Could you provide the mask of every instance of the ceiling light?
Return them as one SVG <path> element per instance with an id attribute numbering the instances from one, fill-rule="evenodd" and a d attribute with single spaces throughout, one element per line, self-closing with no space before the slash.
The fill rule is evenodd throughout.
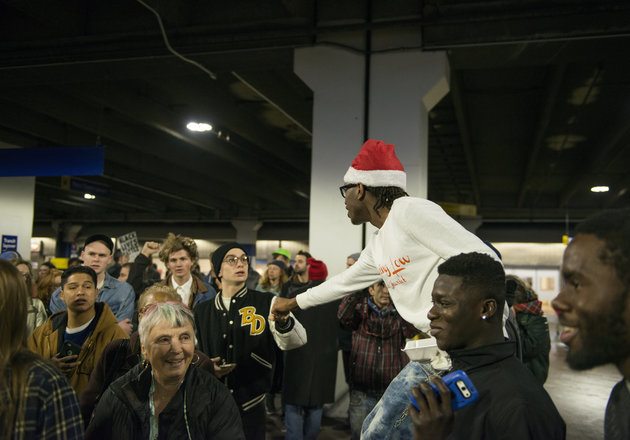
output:
<path id="1" fill-rule="evenodd" d="M 609 191 L 609 187 L 607 186 L 595 186 L 591 188 L 592 193 L 593 192 L 607 192 Z"/>
<path id="2" fill-rule="evenodd" d="M 186 126 L 188 130 L 196 132 L 205 132 L 213 130 L 211 125 L 207 123 L 189 122 Z"/>
<path id="3" fill-rule="evenodd" d="M 85 193 L 84 196 L 85 199 L 95 199 L 95 195 L 87 193 Z"/>

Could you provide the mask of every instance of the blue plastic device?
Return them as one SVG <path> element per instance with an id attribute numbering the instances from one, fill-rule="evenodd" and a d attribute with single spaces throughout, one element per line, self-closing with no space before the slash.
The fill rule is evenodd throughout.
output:
<path id="1" fill-rule="evenodd" d="M 461 370 L 457 370 L 441 378 L 451 391 L 451 396 L 452 410 L 455 411 L 479 399 L 479 395 L 471 380 L 465 372 Z M 413 395 L 411 395 L 411 402 L 416 409 L 420 412 L 420 409 Z M 429 382 L 437 397 L 439 398 L 440 394 L 437 388 L 434 384 Z"/>

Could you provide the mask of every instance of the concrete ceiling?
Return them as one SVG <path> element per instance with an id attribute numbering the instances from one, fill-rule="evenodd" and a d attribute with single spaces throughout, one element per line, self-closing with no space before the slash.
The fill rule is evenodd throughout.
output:
<path id="1" fill-rule="evenodd" d="M 626 2 L 576 1 L 396 1 L 237 1 L 233 2 L 145 1 L 161 15 L 171 46 L 211 71 L 213 76 L 171 55 L 166 49 L 155 15 L 137 1 L 35 0 L 0 0 L 0 143 L 26 148 L 105 144 L 105 173 L 83 179 L 110 187 L 109 196 L 86 201 L 80 193 L 60 188 L 60 177 L 37 177 L 34 235 L 51 235 L 69 225 L 81 225 L 80 237 L 97 230 L 119 235 L 133 228 L 143 238 L 161 238 L 169 229 L 211 239 L 232 238 L 231 218 L 261 220 L 260 239 L 307 239 L 308 225 L 311 127 L 313 94 L 293 72 L 293 48 L 330 43 L 339 35 L 367 35 L 374 30 L 403 29 L 422 33 L 422 50 L 446 50 L 451 66 L 451 91 L 429 114 L 429 197 L 432 201 L 473 204 L 477 209 L 480 236 L 493 241 L 556 241 L 568 225 L 600 209 L 630 206 L 630 7 Z M 194 134 L 184 129 L 190 119 L 211 121 L 215 129 L 209 134 Z M 595 184 L 611 186 L 609 193 L 593 194 L 588 189 Z"/>

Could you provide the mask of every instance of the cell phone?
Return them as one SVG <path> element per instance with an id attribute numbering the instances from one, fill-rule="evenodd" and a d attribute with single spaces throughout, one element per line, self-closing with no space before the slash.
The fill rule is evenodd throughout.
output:
<path id="1" fill-rule="evenodd" d="M 452 409 L 454 412 L 478 400 L 479 395 L 471 380 L 465 372 L 461 370 L 457 370 L 441 378 L 442 379 L 451 392 L 451 397 Z M 430 382 L 429 383 L 438 398 L 440 397 L 440 393 L 436 386 Z M 421 411 L 415 399 L 412 395 L 410 400 L 414 407 L 419 411 Z"/>
<path id="2" fill-rule="evenodd" d="M 63 344 L 59 353 L 60 357 L 65 357 L 73 355 L 77 355 L 79 354 L 81 350 L 81 346 L 71 341 L 66 340 Z"/>

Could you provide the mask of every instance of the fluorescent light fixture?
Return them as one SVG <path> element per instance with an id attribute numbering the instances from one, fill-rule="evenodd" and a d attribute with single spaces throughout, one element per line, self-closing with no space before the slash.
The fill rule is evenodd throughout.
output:
<path id="1" fill-rule="evenodd" d="M 95 195 L 87 193 L 85 193 L 84 196 L 85 199 L 95 199 Z"/>
<path id="2" fill-rule="evenodd" d="M 206 123 L 193 122 L 189 122 L 186 126 L 188 130 L 196 132 L 205 132 L 210 131 L 212 130 L 212 126 L 210 124 Z"/>
<path id="3" fill-rule="evenodd" d="M 607 186 L 593 186 L 591 189 L 592 192 L 599 192 L 599 193 L 603 192 L 607 192 L 609 191 L 609 187 Z"/>

